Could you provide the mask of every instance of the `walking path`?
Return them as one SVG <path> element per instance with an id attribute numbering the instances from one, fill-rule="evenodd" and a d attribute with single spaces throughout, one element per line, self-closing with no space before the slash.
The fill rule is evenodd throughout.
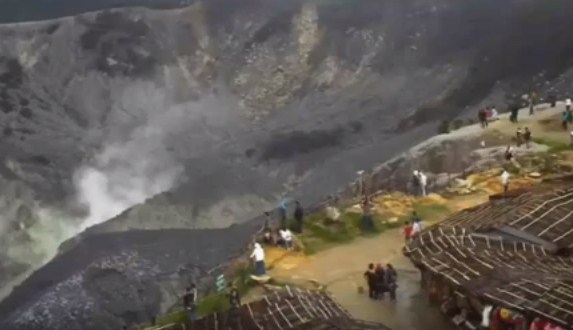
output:
<path id="1" fill-rule="evenodd" d="M 419 273 L 402 254 L 403 238 L 401 230 L 393 229 L 372 238 L 361 238 L 352 243 L 332 248 L 307 257 L 298 255 L 288 256 L 275 265 L 270 272 L 274 280 L 303 285 L 308 285 L 312 282 L 325 286 L 330 294 L 355 317 L 369 321 L 380 322 L 394 329 L 412 330 L 425 329 L 453 329 L 449 323 L 440 314 L 438 308 L 429 305 L 424 295 L 420 292 Z M 365 287 L 363 274 L 368 264 L 373 263 L 392 263 L 399 272 L 397 302 L 370 300 L 365 293 L 358 293 L 358 287 Z"/>

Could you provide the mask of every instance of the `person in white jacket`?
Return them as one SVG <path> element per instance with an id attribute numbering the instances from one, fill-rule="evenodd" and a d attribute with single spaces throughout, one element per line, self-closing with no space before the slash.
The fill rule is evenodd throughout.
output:
<path id="1" fill-rule="evenodd" d="M 567 98 L 565 102 L 566 106 L 566 110 L 569 111 L 571 110 L 572 100 L 569 98 Z"/>
<path id="2" fill-rule="evenodd" d="M 254 245 L 254 249 L 250 257 L 254 259 L 255 263 L 255 275 L 258 276 L 265 276 L 266 274 L 265 261 L 265 253 L 262 247 L 259 243 L 255 243 Z"/>
<path id="3" fill-rule="evenodd" d="M 510 177 L 510 175 L 508 171 L 504 170 L 502 174 L 501 175 L 501 179 L 504 190 L 504 193 L 507 193 L 509 185 Z"/>

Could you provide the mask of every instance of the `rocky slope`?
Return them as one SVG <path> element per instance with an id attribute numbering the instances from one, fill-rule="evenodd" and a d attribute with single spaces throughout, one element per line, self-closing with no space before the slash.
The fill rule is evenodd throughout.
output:
<path id="1" fill-rule="evenodd" d="M 99 223 L 63 249 L 61 263 L 92 234 L 106 241 L 105 233 L 139 229 L 156 230 L 222 227 L 249 219 L 276 204 L 282 194 L 302 199 L 309 204 L 355 178 L 357 170 L 369 168 L 433 134 L 435 121 L 461 114 L 480 102 L 509 101 L 534 86 L 541 93 L 567 94 L 573 50 L 569 32 L 573 24 L 566 14 L 573 9 L 571 1 L 555 0 L 546 5 L 534 0 L 477 1 L 431 0 L 347 1 L 209 0 L 181 9 L 162 11 L 127 9 L 99 12 L 51 21 L 0 26 L 0 173 L 3 191 L 0 209 L 4 215 L 0 233 L 0 288 L 45 260 L 62 240 Z M 52 281 L 40 291 L 17 300 L 6 319 L 14 320 L 27 313 L 31 303 L 55 292 L 59 281 Z M 47 301 L 35 315 L 53 315 Z M 86 265 L 78 265 L 73 274 L 83 273 Z M 30 279 L 19 290 L 35 286 Z M 100 223 L 135 205 L 109 222 Z M 42 270 L 33 281 L 42 281 Z"/>

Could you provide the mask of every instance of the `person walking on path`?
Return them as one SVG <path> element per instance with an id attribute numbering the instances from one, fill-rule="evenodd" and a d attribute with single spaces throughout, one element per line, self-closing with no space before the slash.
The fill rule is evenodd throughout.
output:
<path id="1" fill-rule="evenodd" d="M 397 273 L 396 271 L 390 263 L 389 262 L 386 266 L 385 275 L 386 279 L 385 280 L 387 289 L 390 295 L 391 302 L 396 300 L 396 291 L 398 286 L 397 283 Z"/>
<path id="2" fill-rule="evenodd" d="M 530 148 L 531 138 L 532 140 L 531 132 L 528 127 L 525 127 L 523 134 L 523 138 L 526 146 L 528 148 Z"/>
<path id="3" fill-rule="evenodd" d="M 504 170 L 501 175 L 501 181 L 503 186 L 504 192 L 504 194 L 508 192 L 509 185 L 510 181 L 510 175 L 508 171 L 506 170 Z"/>
<path id="4" fill-rule="evenodd" d="M 254 259 L 255 263 L 255 270 L 254 272 L 256 276 L 265 276 L 266 274 L 265 261 L 265 253 L 262 247 L 259 243 L 255 243 L 254 245 L 254 249 L 250 257 Z"/>
<path id="5" fill-rule="evenodd" d="M 386 292 L 385 277 L 385 271 L 382 265 L 380 263 L 378 264 L 377 264 L 375 269 L 376 279 L 376 298 L 379 299 L 383 299 L 384 295 L 385 290 Z"/>
<path id="6" fill-rule="evenodd" d="M 299 201 L 295 202 L 296 207 L 294 213 L 294 217 L 296 224 L 295 232 L 299 234 L 303 233 L 304 215 L 304 211 Z"/>
<path id="7" fill-rule="evenodd" d="M 186 311 L 188 320 L 193 328 L 196 317 L 196 304 L 198 295 L 196 286 L 193 282 L 190 287 L 187 287 L 185 293 L 183 297 L 183 304 Z"/>
<path id="8" fill-rule="evenodd" d="M 482 128 L 487 128 L 488 124 L 487 119 L 487 115 L 486 110 L 482 108 L 478 112 L 478 119 L 480 123 Z"/>
<path id="9" fill-rule="evenodd" d="M 369 263 L 367 271 L 364 273 L 364 277 L 367 283 L 369 296 L 370 299 L 376 299 L 376 276 L 375 272 L 374 265 L 373 263 Z"/>

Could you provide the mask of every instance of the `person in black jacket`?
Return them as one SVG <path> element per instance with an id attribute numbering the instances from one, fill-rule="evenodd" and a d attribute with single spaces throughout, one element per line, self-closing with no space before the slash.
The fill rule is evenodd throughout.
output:
<path id="1" fill-rule="evenodd" d="M 367 270 L 364 274 L 368 287 L 369 297 L 372 299 L 376 299 L 376 293 L 377 277 L 375 272 L 374 265 L 373 263 L 372 263 L 368 265 L 368 269 Z"/>
<path id="2" fill-rule="evenodd" d="M 303 232 L 304 211 L 299 201 L 295 202 L 296 207 L 294 212 L 294 216 L 296 224 L 295 232 L 299 233 L 299 234 Z"/>
<path id="3" fill-rule="evenodd" d="M 196 318 L 196 311 L 197 293 L 197 289 L 195 284 L 191 284 L 191 286 L 186 288 L 185 295 L 184 293 L 183 300 L 183 305 L 186 311 L 188 316 L 188 320 L 193 324 Z"/>

